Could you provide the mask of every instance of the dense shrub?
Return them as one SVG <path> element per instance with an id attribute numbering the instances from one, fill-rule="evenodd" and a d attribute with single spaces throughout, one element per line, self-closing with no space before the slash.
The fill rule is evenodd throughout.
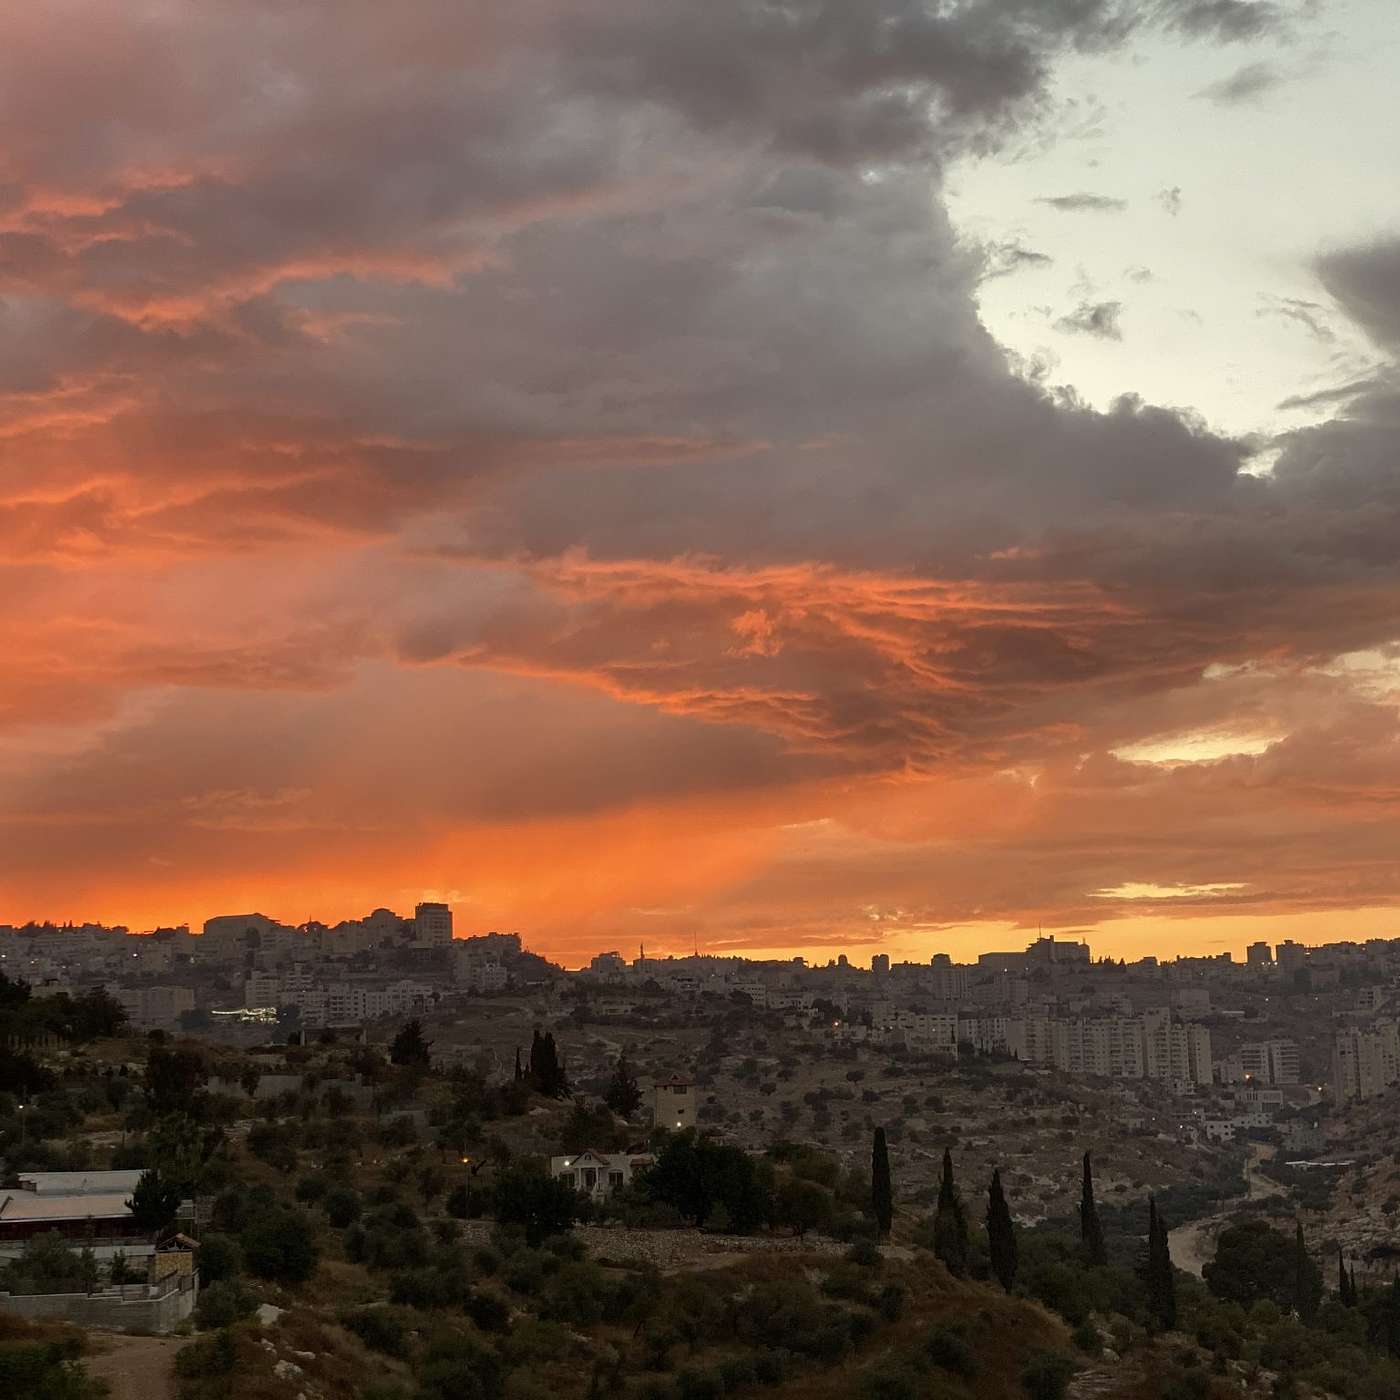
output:
<path id="1" fill-rule="evenodd" d="M 1063 1353 L 1044 1351 L 1033 1355 L 1021 1373 L 1022 1386 L 1029 1400 L 1063 1400 L 1076 1367 L 1073 1359 Z"/>
<path id="2" fill-rule="evenodd" d="M 396 1308 L 371 1306 L 346 1310 L 340 1314 L 339 1321 L 369 1348 L 389 1356 L 402 1359 L 408 1355 L 409 1328 L 403 1313 Z"/>
<path id="3" fill-rule="evenodd" d="M 970 1379 L 975 1373 L 976 1367 L 972 1352 L 961 1327 L 945 1325 L 935 1325 L 927 1335 L 924 1344 L 924 1352 L 933 1364 L 961 1378 Z"/>
<path id="4" fill-rule="evenodd" d="M 254 1221 L 241 1233 L 240 1242 L 246 1266 L 256 1277 L 278 1282 L 293 1284 L 305 1282 L 314 1272 L 318 1259 L 318 1253 L 310 1223 L 301 1212 L 284 1208 L 269 1213 Z"/>
<path id="5" fill-rule="evenodd" d="M 242 1318 L 251 1314 L 255 1306 L 255 1299 L 236 1279 L 226 1278 L 201 1289 L 195 1310 L 195 1320 L 198 1327 L 204 1329 L 226 1328 Z"/>
<path id="6" fill-rule="evenodd" d="M 235 1276 L 240 1272 L 242 1265 L 241 1251 L 235 1237 L 213 1231 L 203 1237 L 197 1255 L 197 1262 L 201 1284 L 207 1286 Z"/>
<path id="7" fill-rule="evenodd" d="M 338 1229 L 344 1229 L 355 1223 L 360 1217 L 362 1208 L 359 1198 L 354 1192 L 344 1188 L 336 1188 L 327 1192 L 321 1200 L 321 1205 L 329 1224 Z"/>

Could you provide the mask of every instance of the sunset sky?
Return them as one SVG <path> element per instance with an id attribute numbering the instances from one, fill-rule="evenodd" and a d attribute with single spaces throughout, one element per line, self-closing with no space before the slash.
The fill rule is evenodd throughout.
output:
<path id="1" fill-rule="evenodd" d="M 573 964 L 601 949 L 914 957 L 1023 946 L 1039 925 L 1115 955 L 1239 950 L 1252 939 L 1400 936 L 1400 211 L 1394 117 L 1400 10 L 1393 0 L 399 0 L 47 0 L 9 9 L 0 34 L 0 918 L 102 919 L 141 928 L 255 909 L 293 922 L 450 899 L 459 933 L 518 928 L 529 946 Z"/>

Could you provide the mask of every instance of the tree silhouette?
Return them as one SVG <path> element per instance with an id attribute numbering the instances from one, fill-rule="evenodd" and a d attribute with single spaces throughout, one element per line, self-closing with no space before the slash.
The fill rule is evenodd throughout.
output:
<path id="1" fill-rule="evenodd" d="M 1164 1220 L 1157 1210 L 1154 1197 L 1149 1196 L 1149 1222 L 1146 1279 L 1149 1313 L 1156 1328 L 1162 1331 L 1173 1330 L 1177 1316 L 1173 1267 L 1171 1263 L 1167 1228 Z"/>
<path id="2" fill-rule="evenodd" d="M 524 1229 L 527 1244 L 534 1248 L 549 1236 L 567 1233 L 577 1216 L 581 1200 L 578 1194 L 562 1180 L 550 1176 L 528 1164 L 511 1166 L 497 1177 L 495 1188 L 496 1219 L 502 1224 L 519 1225 Z"/>
<path id="3" fill-rule="evenodd" d="M 406 1022 L 393 1039 L 390 1049 L 390 1061 L 397 1065 L 427 1067 L 431 1062 L 431 1042 L 425 1039 L 421 1021 L 415 1018 Z"/>
<path id="4" fill-rule="evenodd" d="M 569 1088 L 563 1064 L 559 1056 L 555 1040 L 551 1031 L 542 1035 L 537 1028 L 533 1034 L 529 1062 L 529 1078 L 536 1091 L 547 1097 L 558 1099 L 568 1096 Z"/>
<path id="5" fill-rule="evenodd" d="M 994 1169 L 990 1185 L 986 1220 L 991 1270 L 1008 1293 L 1014 1284 L 1018 1264 L 1017 1247 L 1014 1225 L 1003 1190 L 998 1169 Z"/>
<path id="6" fill-rule="evenodd" d="M 1293 1264 L 1293 1304 L 1301 1320 L 1309 1321 L 1314 1317 L 1321 1300 L 1322 1284 L 1320 1273 L 1308 1253 L 1300 1220 L 1295 1225 L 1294 1259 Z"/>
<path id="7" fill-rule="evenodd" d="M 956 1189 L 950 1150 L 945 1148 L 942 1165 L 942 1175 L 934 1227 L 934 1253 L 955 1277 L 961 1277 L 966 1270 L 968 1247 L 966 1219 Z"/>
<path id="8" fill-rule="evenodd" d="M 625 1051 L 619 1056 L 604 1096 L 604 1101 L 613 1112 L 626 1119 L 630 1119 L 640 1106 L 643 1097 L 637 1079 L 632 1072 Z"/>
<path id="9" fill-rule="evenodd" d="M 879 1231 L 882 1236 L 887 1236 L 891 1230 L 893 1205 L 892 1183 L 885 1130 L 881 1127 L 875 1129 L 873 1137 L 871 1182 L 872 1208 Z"/>
<path id="10" fill-rule="evenodd" d="M 1081 1241 L 1086 1260 L 1092 1266 L 1103 1266 L 1108 1262 L 1102 1228 L 1095 1200 L 1090 1153 L 1086 1151 L 1083 1156 L 1081 1204 L 1079 1208 Z"/>
<path id="11" fill-rule="evenodd" d="M 133 1196 L 125 1202 L 136 1224 L 144 1230 L 153 1232 L 165 1230 L 173 1223 L 183 1199 L 183 1191 L 181 1185 L 162 1176 L 158 1169 L 154 1168 L 142 1172 L 133 1191 Z"/>

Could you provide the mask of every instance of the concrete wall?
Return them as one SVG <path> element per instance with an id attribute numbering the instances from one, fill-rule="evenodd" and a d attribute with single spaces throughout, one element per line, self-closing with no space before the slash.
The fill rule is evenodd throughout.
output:
<path id="1" fill-rule="evenodd" d="M 162 1292 L 141 1286 L 104 1290 L 90 1294 L 17 1295 L 0 1292 L 0 1310 L 29 1319 L 59 1320 L 112 1330 L 133 1330 L 159 1333 L 172 1331 L 192 1313 L 198 1292 L 196 1278 L 187 1276 Z"/>

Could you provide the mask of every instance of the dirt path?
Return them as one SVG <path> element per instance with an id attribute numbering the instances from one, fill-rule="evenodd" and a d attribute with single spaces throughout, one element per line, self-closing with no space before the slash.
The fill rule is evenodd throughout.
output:
<path id="1" fill-rule="evenodd" d="M 1172 1261 L 1179 1269 L 1201 1276 L 1205 1264 L 1213 1257 L 1216 1236 L 1232 1213 L 1226 1210 L 1169 1231 L 1169 1242 Z M 1245 1168 L 1246 1192 L 1233 1201 L 1256 1199 L 1283 1194 L 1285 1188 L 1258 1172 L 1259 1165 L 1273 1156 L 1277 1149 L 1261 1144 L 1253 1144 Z"/>
<path id="2" fill-rule="evenodd" d="M 111 1387 L 110 1400 L 175 1400 L 176 1393 L 173 1370 L 174 1354 L 187 1343 L 182 1339 L 94 1332 L 88 1333 L 92 1348 L 85 1365 L 92 1376 L 106 1381 Z"/>

